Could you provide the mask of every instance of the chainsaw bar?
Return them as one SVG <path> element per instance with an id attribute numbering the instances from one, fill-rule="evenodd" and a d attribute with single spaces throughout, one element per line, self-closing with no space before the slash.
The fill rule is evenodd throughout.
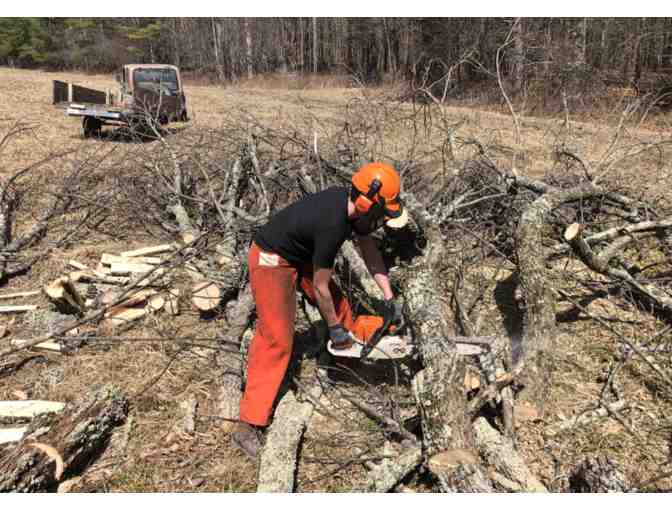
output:
<path id="1" fill-rule="evenodd" d="M 408 343 L 400 336 L 389 335 L 381 338 L 380 340 L 366 356 L 367 359 L 399 359 L 407 357 L 413 352 L 414 346 Z M 334 356 L 339 357 L 362 358 L 362 351 L 366 345 L 354 337 L 354 343 L 349 349 L 333 349 L 331 341 L 328 341 L 327 346 L 328 351 Z"/>

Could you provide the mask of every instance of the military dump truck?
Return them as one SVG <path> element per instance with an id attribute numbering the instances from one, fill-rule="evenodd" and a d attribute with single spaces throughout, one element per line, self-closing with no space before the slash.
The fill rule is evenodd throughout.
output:
<path id="1" fill-rule="evenodd" d="M 146 127 L 152 123 L 165 124 L 176 121 L 187 122 L 188 118 L 185 95 L 179 70 L 176 66 L 159 64 L 127 64 L 115 77 L 120 86 L 118 91 L 100 91 L 57 80 L 53 81 L 53 104 L 64 107 L 67 115 L 82 118 L 82 133 L 84 137 L 100 136 L 103 125 L 125 126 L 135 129 Z"/>

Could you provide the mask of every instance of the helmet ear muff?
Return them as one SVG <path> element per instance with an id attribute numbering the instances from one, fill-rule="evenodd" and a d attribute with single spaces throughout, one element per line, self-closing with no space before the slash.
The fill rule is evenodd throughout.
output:
<path id="1" fill-rule="evenodd" d="M 353 202 L 358 213 L 367 214 L 376 203 L 375 198 L 382 186 L 380 179 L 374 179 L 370 184 L 368 192 L 365 194 L 358 190 L 357 196 Z"/>

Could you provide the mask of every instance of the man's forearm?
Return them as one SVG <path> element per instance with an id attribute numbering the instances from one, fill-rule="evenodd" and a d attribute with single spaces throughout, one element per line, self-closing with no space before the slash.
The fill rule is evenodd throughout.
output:
<path id="1" fill-rule="evenodd" d="M 369 237 L 363 237 L 358 239 L 358 244 L 363 258 L 369 272 L 382 292 L 385 300 L 394 298 L 391 288 L 388 272 L 381 254 L 374 240 Z"/>
<path id="2" fill-rule="evenodd" d="M 390 281 L 387 272 L 378 272 L 373 275 L 374 279 L 381 290 L 385 300 L 393 299 L 394 295 L 392 291 Z"/>
<path id="3" fill-rule="evenodd" d="M 328 287 L 322 289 L 317 286 L 315 288 L 315 296 L 317 304 L 323 318 L 329 327 L 339 324 L 335 309 L 333 299 Z"/>

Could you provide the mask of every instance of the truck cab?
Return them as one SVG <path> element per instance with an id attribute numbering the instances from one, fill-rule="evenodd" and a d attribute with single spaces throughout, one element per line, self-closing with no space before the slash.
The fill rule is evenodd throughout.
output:
<path id="1" fill-rule="evenodd" d="M 163 123 L 188 120 L 186 100 L 178 67 L 172 65 L 154 64 L 129 64 L 123 66 L 121 72 L 117 76 L 120 86 L 117 106 L 139 112 L 149 113 Z"/>
<path id="2" fill-rule="evenodd" d="M 65 106 L 67 115 L 82 118 L 82 132 L 84 137 L 100 136 L 103 125 L 145 127 L 152 123 L 166 124 L 175 121 L 185 122 L 189 120 L 187 112 L 186 99 L 179 70 L 177 66 L 161 64 L 129 64 L 123 66 L 120 73 L 114 75 L 120 87 L 116 92 L 97 90 L 58 80 L 53 80 L 53 104 Z"/>

